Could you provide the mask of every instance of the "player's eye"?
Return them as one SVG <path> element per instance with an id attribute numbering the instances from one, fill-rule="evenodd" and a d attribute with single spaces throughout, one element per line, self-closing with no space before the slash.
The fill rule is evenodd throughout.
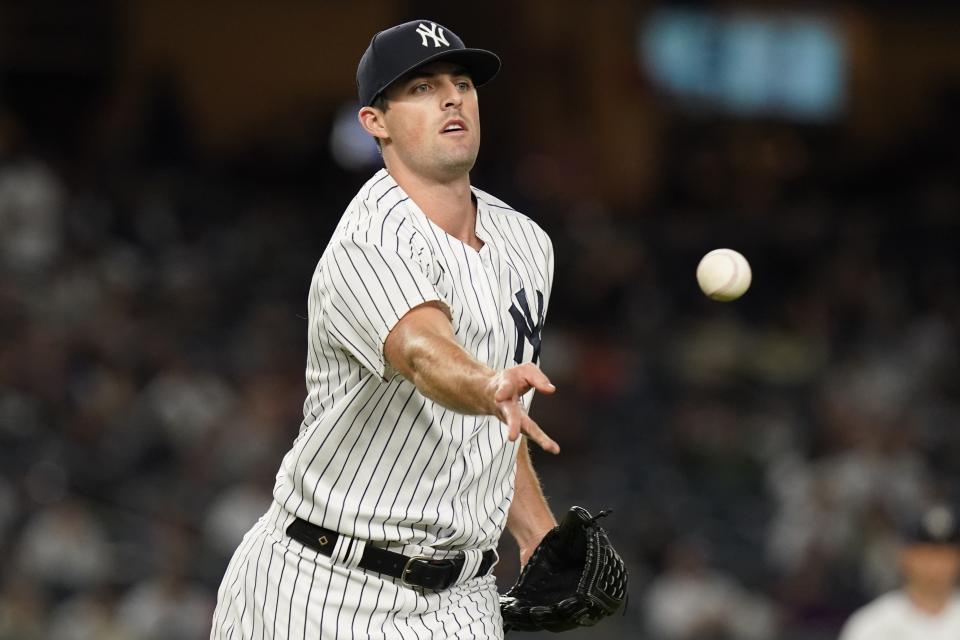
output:
<path id="1" fill-rule="evenodd" d="M 425 93 L 430 90 L 430 85 L 426 83 L 419 83 L 413 87 L 413 92 L 418 93 Z"/>
<path id="2" fill-rule="evenodd" d="M 470 82 L 468 81 L 461 81 L 457 82 L 457 88 L 461 91 L 465 91 L 463 92 L 470 90 L 471 86 Z"/>

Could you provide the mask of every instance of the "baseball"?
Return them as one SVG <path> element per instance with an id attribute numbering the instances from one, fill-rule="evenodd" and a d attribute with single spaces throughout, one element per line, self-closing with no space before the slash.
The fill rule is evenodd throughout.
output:
<path id="1" fill-rule="evenodd" d="M 722 248 L 708 252 L 701 260 L 696 271 L 697 280 L 701 289 L 709 298 L 719 301 L 731 301 L 737 299 L 745 293 L 751 284 L 752 276 L 750 265 L 742 254 L 732 249 Z"/>

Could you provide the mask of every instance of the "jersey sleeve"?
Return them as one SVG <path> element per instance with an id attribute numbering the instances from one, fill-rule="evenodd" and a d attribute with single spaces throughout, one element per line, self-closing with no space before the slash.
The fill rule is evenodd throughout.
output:
<path id="1" fill-rule="evenodd" d="M 346 236 L 331 244 L 324 257 L 323 266 L 326 294 L 325 317 L 332 339 L 364 366 L 382 378 L 386 376 L 387 370 L 383 347 L 389 332 L 408 311 L 426 302 L 435 301 L 445 302 L 431 282 L 428 265 L 412 256 L 382 245 Z"/>

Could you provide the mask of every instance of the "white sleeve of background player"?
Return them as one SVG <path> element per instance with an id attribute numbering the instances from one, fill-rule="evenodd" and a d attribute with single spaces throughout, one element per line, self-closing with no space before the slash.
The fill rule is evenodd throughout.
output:
<path id="1" fill-rule="evenodd" d="M 838 640 L 872 640 L 877 637 L 878 633 L 882 631 L 875 622 L 876 616 L 870 614 L 872 610 L 866 609 L 862 609 L 854 613 L 847 621 L 843 627 Z"/>
<path id="2" fill-rule="evenodd" d="M 324 269 L 328 291 L 326 315 L 332 337 L 364 366 L 381 377 L 385 377 L 387 368 L 383 348 L 387 336 L 399 320 L 411 309 L 426 302 L 443 300 L 434 287 L 423 265 L 411 257 L 400 254 L 395 249 L 345 236 L 330 247 Z"/>

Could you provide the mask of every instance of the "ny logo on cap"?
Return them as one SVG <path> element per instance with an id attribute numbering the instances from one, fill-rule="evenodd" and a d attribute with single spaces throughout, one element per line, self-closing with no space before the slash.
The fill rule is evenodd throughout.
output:
<path id="1" fill-rule="evenodd" d="M 420 22 L 416 31 L 422 38 L 422 46 L 427 47 L 429 46 L 427 40 L 428 37 L 432 38 L 434 43 L 434 47 L 440 47 L 441 43 L 446 46 L 450 46 L 444 34 L 443 28 L 432 22 L 431 22 L 429 27 Z"/>

